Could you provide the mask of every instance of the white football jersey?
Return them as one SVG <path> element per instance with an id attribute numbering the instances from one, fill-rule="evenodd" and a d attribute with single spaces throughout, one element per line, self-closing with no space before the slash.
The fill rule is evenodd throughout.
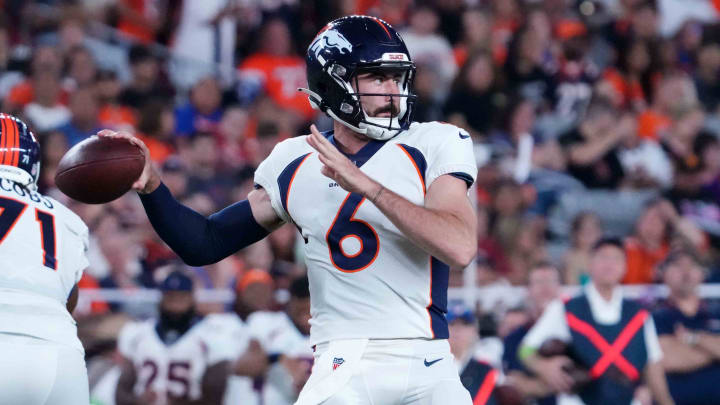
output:
<path id="1" fill-rule="evenodd" d="M 66 345 L 70 345 L 82 351 L 82 346 L 78 338 L 75 321 L 66 309 L 66 303 L 73 286 L 80 280 L 83 271 L 88 265 L 86 254 L 88 247 L 88 228 L 78 216 L 54 199 L 25 189 L 7 179 L 0 179 L 0 269 L 0 332 L 24 334 Z"/>
<path id="2" fill-rule="evenodd" d="M 311 344 L 347 338 L 447 338 L 448 331 L 445 317 L 449 268 L 413 243 L 370 202 L 359 195 L 349 193 L 321 173 L 322 166 L 317 153 L 307 142 L 305 135 L 280 142 L 267 159 L 261 163 L 255 174 L 255 182 L 268 192 L 273 207 L 279 217 L 296 225 L 305 240 L 305 254 L 311 293 Z M 409 129 L 384 142 L 372 140 L 355 155 L 348 156 L 361 170 L 384 186 L 415 204 L 423 205 L 426 191 L 440 175 L 451 174 L 472 182 L 477 174 L 472 141 L 466 132 L 448 123 L 412 123 Z"/>
<path id="3" fill-rule="evenodd" d="M 236 350 L 224 323 L 217 321 L 212 315 L 197 323 L 171 344 L 165 344 L 160 338 L 156 329 L 157 322 L 153 320 L 129 323 L 123 327 L 118 337 L 118 349 L 121 354 L 132 362 L 135 368 L 137 378 L 133 393 L 139 396 L 148 391 L 157 392 L 160 403 L 164 403 L 165 399 L 175 397 L 196 400 L 202 397 L 202 379 L 207 369 L 221 361 L 234 359 Z"/>
<path id="4" fill-rule="evenodd" d="M 227 386 L 223 402 L 224 405 L 261 405 L 261 396 L 260 385 L 250 377 L 240 376 L 232 374 L 228 379 Z M 222 322 L 226 331 L 229 335 L 232 341 L 233 359 L 240 357 L 247 349 L 251 338 L 251 334 L 248 325 L 235 312 L 230 313 L 216 314 L 212 315 L 218 322 Z"/>
<path id="5" fill-rule="evenodd" d="M 314 360 L 312 347 L 307 336 L 302 334 L 285 312 L 262 311 L 253 313 L 248 319 L 248 326 L 253 338 L 260 342 L 265 352 L 271 356 L 284 356 L 303 361 L 307 367 L 308 377 Z M 274 373 L 271 369 L 262 385 L 262 396 L 264 404 L 273 405 L 292 405 L 297 398 L 297 393 L 287 372 Z M 283 367 L 280 363 L 276 363 L 270 367 Z"/>

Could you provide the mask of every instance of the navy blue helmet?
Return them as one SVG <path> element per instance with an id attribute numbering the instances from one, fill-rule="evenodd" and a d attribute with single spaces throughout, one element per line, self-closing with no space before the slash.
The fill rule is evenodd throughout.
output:
<path id="1" fill-rule="evenodd" d="M 0 113 L 0 177 L 22 184 L 32 190 L 36 190 L 40 171 L 40 146 L 34 135 L 25 123 L 16 117 Z"/>
<path id="2" fill-rule="evenodd" d="M 308 89 L 299 89 L 308 95 L 311 105 L 327 114 L 332 118 L 357 132 L 374 139 L 384 140 L 392 137 L 409 125 L 411 112 L 415 96 L 410 93 L 415 67 L 404 42 L 395 29 L 383 20 L 371 16 L 354 15 L 340 18 L 329 23 L 319 32 L 308 48 L 306 57 Z M 393 94 L 373 93 L 358 93 L 353 89 L 352 80 L 356 80 L 359 73 L 378 71 L 402 72 L 402 78 L 398 85 L 398 92 Z M 359 96 L 381 96 L 400 97 L 399 113 L 391 117 L 369 117 L 364 110 Z"/>

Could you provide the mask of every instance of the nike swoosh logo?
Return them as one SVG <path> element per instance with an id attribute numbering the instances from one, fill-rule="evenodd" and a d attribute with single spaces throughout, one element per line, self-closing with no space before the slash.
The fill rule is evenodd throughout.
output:
<path id="1" fill-rule="evenodd" d="M 459 133 L 460 140 L 461 139 L 467 139 L 471 137 L 468 135 L 464 135 L 461 133 Z"/>
<path id="2" fill-rule="evenodd" d="M 444 358 L 441 358 L 428 362 L 426 358 L 424 361 L 424 365 L 427 367 L 429 367 L 438 362 L 442 360 Z"/>

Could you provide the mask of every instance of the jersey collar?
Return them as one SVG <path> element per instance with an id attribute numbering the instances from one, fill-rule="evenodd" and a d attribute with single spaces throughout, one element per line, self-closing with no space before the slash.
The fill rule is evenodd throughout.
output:
<path id="1" fill-rule="evenodd" d="M 334 130 L 330 130 L 322 133 L 339 151 L 359 167 L 360 167 L 364 164 L 377 152 L 386 144 L 387 140 L 383 141 L 372 139 L 355 154 L 349 154 L 345 153 L 338 147 L 334 138 Z"/>

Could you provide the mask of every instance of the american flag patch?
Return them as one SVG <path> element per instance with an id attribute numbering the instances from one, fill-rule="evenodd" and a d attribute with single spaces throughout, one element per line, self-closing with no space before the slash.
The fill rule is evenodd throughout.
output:
<path id="1" fill-rule="evenodd" d="M 337 357 L 333 359 L 333 370 L 335 370 L 341 365 L 344 363 L 344 359 L 342 358 L 337 358 Z"/>

